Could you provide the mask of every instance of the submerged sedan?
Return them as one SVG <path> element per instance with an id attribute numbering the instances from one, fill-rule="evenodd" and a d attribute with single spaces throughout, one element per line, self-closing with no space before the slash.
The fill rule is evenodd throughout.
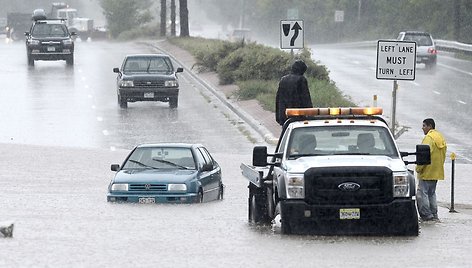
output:
<path id="1" fill-rule="evenodd" d="M 112 164 L 110 169 L 117 172 L 108 187 L 107 202 L 115 202 L 156 203 L 199 203 L 214 200 L 223 199 L 224 186 L 222 180 L 220 167 L 210 154 L 206 148 L 199 144 L 173 143 L 161 143 L 157 144 L 145 144 L 135 147 L 127 157 L 122 165 Z"/>

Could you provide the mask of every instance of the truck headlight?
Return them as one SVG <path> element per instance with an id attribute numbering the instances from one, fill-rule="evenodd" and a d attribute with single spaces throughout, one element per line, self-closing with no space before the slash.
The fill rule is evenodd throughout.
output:
<path id="1" fill-rule="evenodd" d="M 167 80 L 169 81 L 165 81 L 165 87 L 176 87 L 178 86 L 178 82 L 175 80 Z"/>
<path id="2" fill-rule="evenodd" d="M 393 177 L 393 197 L 409 197 L 410 195 L 410 186 L 408 178 L 408 176 L 405 172 L 401 174 L 394 174 Z"/>
<path id="3" fill-rule="evenodd" d="M 185 192 L 187 191 L 187 187 L 186 184 L 168 184 L 168 191 L 179 192 Z"/>
<path id="4" fill-rule="evenodd" d="M 116 183 L 118 184 L 112 184 L 111 189 L 111 191 L 128 191 L 128 184 L 122 184 Z"/>
<path id="5" fill-rule="evenodd" d="M 286 184 L 287 198 L 302 199 L 305 197 L 304 186 L 304 179 L 303 174 L 296 174 L 291 175 L 288 175 L 286 182 Z"/>
<path id="6" fill-rule="evenodd" d="M 127 80 L 121 80 L 120 83 L 120 87 L 133 87 L 134 85 L 133 81 Z"/>
<path id="7" fill-rule="evenodd" d="M 31 39 L 29 43 L 32 45 L 39 45 L 40 43 L 40 41 L 39 40 Z"/>

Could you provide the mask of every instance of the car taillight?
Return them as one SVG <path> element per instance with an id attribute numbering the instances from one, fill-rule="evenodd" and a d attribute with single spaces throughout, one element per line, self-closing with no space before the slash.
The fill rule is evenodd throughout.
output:
<path id="1" fill-rule="evenodd" d="M 437 54 L 437 50 L 433 48 L 428 48 L 428 53 L 431 54 Z"/>

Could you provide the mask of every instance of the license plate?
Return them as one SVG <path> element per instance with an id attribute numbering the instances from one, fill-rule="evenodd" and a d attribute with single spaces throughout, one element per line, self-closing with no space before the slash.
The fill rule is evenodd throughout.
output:
<path id="1" fill-rule="evenodd" d="M 155 198 L 153 197 L 140 197 L 142 198 L 138 198 L 138 202 L 141 204 L 148 204 L 155 203 Z"/>
<path id="2" fill-rule="evenodd" d="M 154 92 L 147 92 L 149 93 L 144 93 L 144 98 L 154 98 Z"/>
<path id="3" fill-rule="evenodd" d="M 341 208 L 339 211 L 339 216 L 341 220 L 347 220 L 356 219 L 360 219 L 360 209 L 358 208 Z"/>
<path id="4" fill-rule="evenodd" d="M 55 47 L 49 46 L 47 47 L 47 51 L 51 52 L 55 51 Z"/>

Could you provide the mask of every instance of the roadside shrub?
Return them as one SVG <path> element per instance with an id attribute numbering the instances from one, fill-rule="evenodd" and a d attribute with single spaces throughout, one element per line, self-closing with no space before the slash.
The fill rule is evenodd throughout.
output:
<path id="1" fill-rule="evenodd" d="M 148 25 L 142 27 L 130 30 L 124 31 L 119 34 L 116 40 L 125 41 L 139 39 L 141 38 L 146 39 L 157 37 L 159 33 L 159 25 Z"/>

